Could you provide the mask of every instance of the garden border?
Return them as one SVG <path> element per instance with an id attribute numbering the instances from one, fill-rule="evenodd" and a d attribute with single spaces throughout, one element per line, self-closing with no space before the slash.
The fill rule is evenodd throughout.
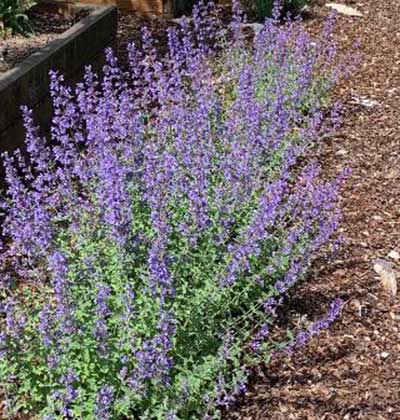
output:
<path id="1" fill-rule="evenodd" d="M 85 66 L 91 64 L 96 68 L 104 61 L 104 49 L 113 44 L 116 36 L 117 24 L 117 9 L 114 5 L 102 6 L 83 5 L 75 7 L 90 9 L 90 14 L 82 19 L 52 42 L 45 47 L 34 53 L 7 72 L 0 75 L 0 152 L 11 151 L 24 145 L 24 131 L 20 107 L 25 104 L 33 109 L 36 121 L 43 127 L 47 127 L 51 117 L 51 104 L 49 92 L 49 70 L 59 70 L 64 76 L 66 80 L 71 82 L 79 79 Z M 0 177 L 3 178 L 3 168 L 0 167 Z"/>

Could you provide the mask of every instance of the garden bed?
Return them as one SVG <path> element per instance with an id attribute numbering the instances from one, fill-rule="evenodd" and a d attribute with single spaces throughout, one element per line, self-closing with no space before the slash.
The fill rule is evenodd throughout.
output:
<path id="1" fill-rule="evenodd" d="M 23 145 L 24 133 L 20 111 L 22 104 L 33 108 L 39 122 L 45 127 L 50 118 L 51 114 L 49 95 L 49 79 L 48 74 L 51 69 L 60 71 L 64 76 L 66 80 L 78 80 L 84 67 L 89 64 L 101 63 L 104 49 L 113 43 L 116 31 L 117 21 L 117 14 L 115 6 L 97 7 L 92 6 L 81 8 L 77 7 L 77 16 L 82 16 L 82 12 L 89 15 L 82 18 L 69 29 L 61 34 L 54 40 L 22 61 L 14 68 L 4 73 L 0 73 L 0 107 L 2 111 L 0 115 L 0 151 L 13 150 Z"/>
<path id="2" fill-rule="evenodd" d="M 336 296 L 341 296 L 346 302 L 341 319 L 336 325 L 296 354 L 278 359 L 272 364 L 260 366 L 255 373 L 251 387 L 240 404 L 226 415 L 225 420 L 263 419 L 284 420 L 288 419 L 329 420 L 355 419 L 370 420 L 400 420 L 400 357 L 399 325 L 400 321 L 400 299 L 389 296 L 372 267 L 377 259 L 384 259 L 394 265 L 399 282 L 400 260 L 396 260 L 400 242 L 400 170 L 400 122 L 399 115 L 400 103 L 399 40 L 400 3 L 396 0 L 368 1 L 362 3 L 345 2 L 362 13 L 362 17 L 340 16 L 333 36 L 343 50 L 350 49 L 355 41 L 360 41 L 362 62 L 357 71 L 337 89 L 336 96 L 344 105 L 344 123 L 339 132 L 325 142 L 316 154 L 326 173 L 331 176 L 347 165 L 351 167 L 352 174 L 342 193 L 343 219 L 341 228 L 343 244 L 335 260 L 329 263 L 318 261 L 313 267 L 309 282 L 303 285 L 292 301 L 292 312 L 300 317 L 311 316 L 320 305 Z M 313 4 L 310 11 L 311 18 L 305 24 L 311 33 L 318 33 L 330 10 L 322 0 Z"/>
<path id="3" fill-rule="evenodd" d="M 141 45 L 128 46 L 128 69 L 121 68 L 109 48 L 101 77 L 87 69 L 82 83 L 70 91 L 61 76 L 51 75 L 53 114 L 50 137 L 38 136 L 32 112 L 24 109 L 27 143 L 27 164 L 17 154 L 6 160 L 8 189 L 2 233 L 7 242 L 0 255 L 0 271 L 5 275 L 0 342 L 0 376 L 7 401 L 6 416 L 29 413 L 31 417 L 103 419 L 142 418 L 195 419 L 218 418 L 219 412 L 245 391 L 249 367 L 285 349 L 289 351 L 331 324 L 339 314 L 343 302 L 334 298 L 321 320 L 299 326 L 278 341 L 268 339 L 274 328 L 276 310 L 289 289 L 304 275 L 315 252 L 334 235 L 340 213 L 336 199 L 342 179 L 324 182 L 316 165 L 301 161 L 311 142 L 329 133 L 331 123 L 319 124 L 324 98 L 333 79 L 328 76 L 334 53 L 318 37 L 311 55 L 308 38 L 298 25 L 279 25 L 277 21 L 267 21 L 263 37 L 258 37 L 253 48 L 248 48 L 241 31 L 244 23 L 236 10 L 228 32 L 211 3 L 195 9 L 191 25 L 185 19 L 169 31 L 167 55 L 158 54 L 149 30 L 142 29 Z"/>
<path id="4" fill-rule="evenodd" d="M 325 418 L 400 419 L 399 378 L 400 367 L 397 355 L 400 349 L 398 327 L 400 316 L 399 299 L 390 300 L 371 269 L 375 258 L 389 259 L 389 252 L 399 249 L 399 206 L 395 204 L 400 201 L 399 148 L 399 120 L 397 110 L 400 106 L 398 62 L 399 54 L 394 28 L 399 19 L 400 8 L 394 0 L 386 0 L 379 5 L 369 0 L 362 6 L 356 6 L 366 18 L 340 16 L 335 33 L 335 38 L 343 50 L 351 49 L 354 41 L 361 40 L 363 63 L 358 72 L 338 89 L 337 96 L 344 104 L 345 125 L 336 136 L 329 139 L 319 150 L 318 157 L 326 173 L 336 175 L 346 164 L 352 168 L 352 180 L 348 182 L 343 196 L 344 218 L 342 230 L 346 237 L 341 253 L 332 263 L 318 261 L 313 267 L 310 282 L 304 285 L 290 301 L 290 316 L 282 325 L 282 330 L 306 317 L 314 317 L 316 309 L 323 307 L 336 296 L 341 296 L 347 302 L 340 322 L 322 337 L 296 353 L 276 360 L 273 364 L 262 365 L 255 371 L 250 388 L 237 406 L 228 410 L 223 418 L 231 420 L 256 419 L 320 419 Z M 312 33 L 318 33 L 331 10 L 321 1 L 312 3 L 304 24 Z M 125 15 L 119 27 L 119 41 L 121 59 L 125 52 L 125 46 L 133 35 L 128 23 L 139 19 Z M 163 45 L 161 20 L 146 22 L 153 30 L 153 36 Z M 358 98 L 367 98 L 375 102 L 361 102 Z M 222 0 L 223 5 L 230 3 Z"/>
<path id="5" fill-rule="evenodd" d="M 32 32 L 29 36 L 17 35 L 11 36 L 4 39 L 0 39 L 0 74 L 9 71 L 26 58 L 35 52 L 43 48 L 56 39 L 64 32 L 71 28 L 75 24 L 89 14 L 88 8 L 79 9 L 70 16 L 66 16 L 56 13 L 51 13 L 41 8 L 34 9 L 27 13 L 32 28 Z"/>

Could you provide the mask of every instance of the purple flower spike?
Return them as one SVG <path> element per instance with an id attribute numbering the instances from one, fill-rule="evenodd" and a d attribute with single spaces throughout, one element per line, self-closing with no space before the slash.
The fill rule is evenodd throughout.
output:
<path id="1" fill-rule="evenodd" d="M 275 2 L 274 13 L 251 42 L 243 28 L 246 19 L 238 0 L 233 0 L 231 24 L 224 25 L 213 1 L 199 0 L 190 17 L 169 24 L 166 54 L 159 50 L 149 28 L 141 29 L 141 42 L 128 46 L 127 60 L 122 60 L 108 47 L 102 74 L 96 75 L 91 67 L 86 67 L 82 81 L 74 87 L 55 71 L 49 72 L 53 117 L 48 131 L 35 126 L 33 110 L 21 108 L 26 131 L 26 149 L 3 156 L 7 191 L 0 205 L 2 222 L 0 249 L 1 292 L 0 313 L 0 379 L 10 407 L 32 407 L 31 417 L 66 418 L 217 418 L 220 407 L 229 408 L 246 388 L 246 366 L 268 357 L 275 344 L 272 332 L 278 308 L 295 284 L 304 277 L 322 246 L 328 250 L 342 218 L 337 199 L 347 171 L 333 181 L 324 182 L 320 167 L 307 158 L 311 146 L 340 125 L 340 110 L 333 105 L 330 115 L 326 108 L 329 91 L 343 71 L 333 66 L 337 48 L 331 41 L 333 19 L 328 21 L 321 40 L 311 38 L 298 20 L 279 22 L 283 2 Z M 297 335 L 290 348 L 300 347 L 332 323 L 340 313 L 342 301 L 334 301 L 328 315 Z"/>
<path id="2" fill-rule="evenodd" d="M 293 342 L 286 348 L 286 352 L 291 353 L 297 348 L 305 346 L 309 341 L 313 337 L 317 335 L 324 330 L 328 329 L 335 320 L 339 317 L 343 307 L 344 303 L 341 299 L 336 299 L 331 303 L 330 308 L 327 314 L 320 320 L 313 323 L 306 331 L 302 331 L 298 333 Z"/>
<path id="3" fill-rule="evenodd" d="M 98 393 L 96 404 L 95 413 L 96 419 L 103 420 L 107 420 L 111 418 L 112 414 L 111 410 L 114 399 L 115 390 L 113 386 L 106 386 L 101 387 Z"/>

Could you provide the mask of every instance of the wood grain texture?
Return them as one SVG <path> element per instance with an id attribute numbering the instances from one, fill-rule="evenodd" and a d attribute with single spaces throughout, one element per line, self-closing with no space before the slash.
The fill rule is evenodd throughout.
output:
<path id="1" fill-rule="evenodd" d="M 107 5 L 114 4 L 118 6 L 118 8 L 125 11 L 134 12 L 138 14 L 151 14 L 162 15 L 172 17 L 174 13 L 174 0 L 84 0 L 79 3 L 84 3 L 102 5 Z M 58 10 L 68 10 L 68 6 L 77 2 L 77 0 L 39 0 L 39 3 L 43 3 Z"/>
<path id="2" fill-rule="evenodd" d="M 153 13 L 159 15 L 164 14 L 164 5 L 169 3 L 162 0 L 85 0 L 85 3 L 98 4 L 115 4 L 122 10 L 130 11 L 147 14 L 148 13 Z M 168 14 L 170 11 L 165 10 Z"/>

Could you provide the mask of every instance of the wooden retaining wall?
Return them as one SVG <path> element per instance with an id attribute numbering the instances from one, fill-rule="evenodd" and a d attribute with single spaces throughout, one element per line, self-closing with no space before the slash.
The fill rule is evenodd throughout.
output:
<path id="1" fill-rule="evenodd" d="M 173 0 L 83 0 L 87 3 L 98 4 L 114 4 L 120 9 L 126 11 L 133 12 L 140 15 L 145 14 L 143 15 L 150 14 L 162 15 L 166 17 L 171 17 L 174 15 Z"/>
<path id="2" fill-rule="evenodd" d="M 174 16 L 175 8 L 175 2 L 181 2 L 186 0 L 39 0 L 42 4 L 44 3 L 53 7 L 57 7 L 59 11 L 61 10 L 65 11 L 74 3 L 84 4 L 107 5 L 116 5 L 121 10 L 135 13 L 141 15 L 149 15 L 154 14 L 159 16 L 172 17 Z"/>
<path id="3" fill-rule="evenodd" d="M 49 91 L 49 70 L 57 70 L 64 75 L 67 82 L 74 82 L 81 79 L 85 65 L 91 64 L 96 69 L 100 69 L 104 61 L 104 49 L 113 44 L 116 35 L 117 23 L 117 10 L 116 6 L 97 7 L 91 6 L 91 13 L 64 33 L 59 38 L 21 62 L 16 67 L 0 76 L 0 152 L 11 151 L 24 146 L 24 130 L 20 109 L 21 105 L 26 105 L 33 109 L 35 120 L 42 128 L 46 128 L 50 121 L 52 112 Z M 2 180 L 4 173 L 3 167 L 1 162 L 0 167 L 0 179 Z"/>

